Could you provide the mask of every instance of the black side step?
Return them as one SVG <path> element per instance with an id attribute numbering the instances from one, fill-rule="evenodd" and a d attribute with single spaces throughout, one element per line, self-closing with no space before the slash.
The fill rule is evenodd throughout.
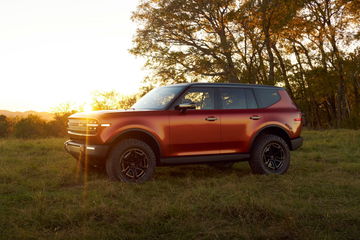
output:
<path id="1" fill-rule="evenodd" d="M 187 164 L 204 163 L 220 162 L 237 161 L 246 160 L 250 158 L 250 154 L 246 153 L 241 153 L 243 154 L 232 154 L 212 155 L 205 155 L 191 156 L 177 157 L 161 158 L 160 161 L 161 163 L 169 165 Z"/>

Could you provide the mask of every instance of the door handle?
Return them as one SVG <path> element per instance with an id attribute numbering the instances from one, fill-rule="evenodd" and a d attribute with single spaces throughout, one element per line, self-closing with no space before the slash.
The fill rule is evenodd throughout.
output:
<path id="1" fill-rule="evenodd" d="M 261 119 L 261 116 L 253 115 L 255 116 L 251 116 L 250 119 L 253 120 L 257 120 Z"/>
<path id="2" fill-rule="evenodd" d="M 206 121 L 216 121 L 217 119 L 218 118 L 212 116 L 210 117 L 205 118 Z"/>

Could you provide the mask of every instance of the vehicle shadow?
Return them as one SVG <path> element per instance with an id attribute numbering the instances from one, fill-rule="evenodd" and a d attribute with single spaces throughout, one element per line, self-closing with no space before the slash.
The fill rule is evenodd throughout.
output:
<path id="1" fill-rule="evenodd" d="M 156 168 L 153 178 L 155 180 L 159 180 L 163 181 L 171 179 L 183 179 L 188 178 L 199 179 L 222 178 L 234 174 L 238 177 L 242 177 L 250 175 L 251 171 L 246 162 L 245 163 L 239 162 L 241 163 L 235 163 L 233 167 L 227 168 L 222 168 L 206 165 L 208 164 L 191 164 L 187 165 L 167 166 L 160 166 Z M 86 174 L 88 181 L 99 179 L 104 179 L 108 178 L 106 171 L 104 167 L 88 167 L 85 173 L 83 168 L 82 170 L 76 169 L 76 174 L 79 179 L 83 179 Z"/>
<path id="2" fill-rule="evenodd" d="M 181 165 L 177 166 L 158 167 L 156 170 L 155 177 L 157 179 L 180 178 L 192 178 L 199 179 L 218 178 L 225 177 L 229 175 L 234 174 L 240 177 L 246 176 L 251 174 L 250 168 L 246 167 L 246 163 L 236 163 L 234 167 L 228 168 L 218 168 L 204 164 Z"/>

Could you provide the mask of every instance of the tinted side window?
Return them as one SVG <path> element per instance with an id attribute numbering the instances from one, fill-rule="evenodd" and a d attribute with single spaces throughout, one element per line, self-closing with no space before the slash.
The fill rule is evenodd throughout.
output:
<path id="1" fill-rule="evenodd" d="M 247 106 L 248 109 L 254 109 L 258 108 L 255 98 L 254 94 L 252 90 L 253 89 L 245 89 L 246 98 Z"/>
<path id="2" fill-rule="evenodd" d="M 202 110 L 214 109 L 214 89 L 210 88 L 190 88 L 189 90 L 185 92 L 177 102 L 177 104 L 188 103 L 195 103 L 196 107 L 197 111 L 198 110 L 204 109 Z"/>
<path id="3" fill-rule="evenodd" d="M 240 88 L 223 88 L 219 90 L 220 94 L 221 106 L 222 109 L 256 109 L 257 105 L 252 89 Z"/>
<path id="4" fill-rule="evenodd" d="M 277 89 L 254 89 L 255 94 L 259 107 L 260 108 L 264 108 L 274 104 L 280 100 L 280 96 Z"/>
<path id="5" fill-rule="evenodd" d="M 245 109 L 247 108 L 245 92 L 244 89 L 238 88 L 221 88 L 219 92 L 220 92 L 220 97 L 221 101 L 222 109 Z"/>

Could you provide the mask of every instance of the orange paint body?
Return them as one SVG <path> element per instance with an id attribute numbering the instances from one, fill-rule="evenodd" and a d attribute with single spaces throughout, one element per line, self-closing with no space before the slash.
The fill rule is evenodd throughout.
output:
<path id="1" fill-rule="evenodd" d="M 247 109 L 227 109 L 205 110 L 191 110 L 181 111 L 173 109 L 154 111 L 102 111 L 87 113 L 81 113 L 72 115 L 69 119 L 93 119 L 97 120 L 99 124 L 105 123 L 111 125 L 108 127 L 100 127 L 96 135 L 92 136 L 78 136 L 70 134 L 71 139 L 77 141 L 84 141 L 86 138 L 88 144 L 109 145 L 120 135 L 130 131 L 140 131 L 145 132 L 154 138 L 158 144 L 160 149 L 160 157 L 172 157 L 202 155 L 223 154 L 248 153 L 250 150 L 254 139 L 263 128 L 270 126 L 281 128 L 287 133 L 290 139 L 294 139 L 300 137 L 302 122 L 297 119 L 301 118 L 301 113 L 292 102 L 285 90 L 279 90 L 281 100 L 267 108 Z M 254 116 L 262 117 L 256 121 L 250 118 Z M 209 118 L 217 119 L 213 121 L 207 121 L 204 119 Z"/>

